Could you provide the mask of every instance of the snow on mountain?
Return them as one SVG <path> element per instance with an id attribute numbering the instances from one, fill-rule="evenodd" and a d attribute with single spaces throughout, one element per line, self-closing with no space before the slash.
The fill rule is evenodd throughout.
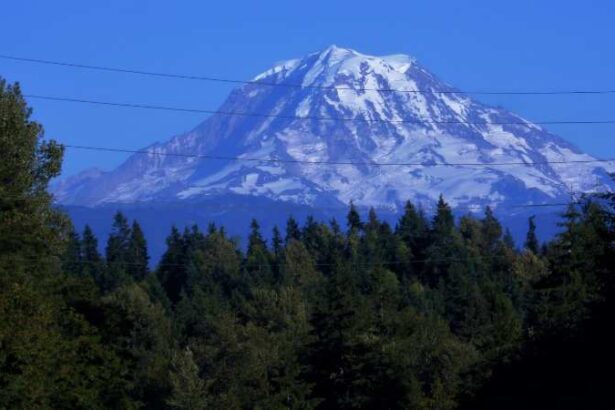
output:
<path id="1" fill-rule="evenodd" d="M 310 206 L 328 206 L 346 204 L 351 201 L 359 205 L 396 208 L 408 199 L 421 203 L 431 203 L 442 193 L 452 205 L 479 208 L 488 204 L 495 207 L 513 204 L 550 202 L 567 198 L 570 191 L 604 190 L 612 187 L 606 163 L 578 163 L 550 164 L 545 161 L 580 161 L 593 159 L 564 140 L 510 112 L 481 104 L 437 79 L 412 58 L 404 55 L 378 57 L 365 55 L 349 49 L 332 46 L 322 51 L 278 64 L 232 92 L 218 112 L 189 132 L 145 148 L 150 154 L 135 154 L 115 170 L 108 172 L 93 171 L 66 180 L 57 187 L 55 194 L 60 203 L 91 206 L 107 204 L 158 201 L 196 200 L 229 194 L 260 197 Z M 416 90 L 444 91 L 448 93 L 416 92 Z M 230 112 L 252 114 L 248 115 L 224 115 Z M 433 166 L 446 163 L 463 165 Z"/>

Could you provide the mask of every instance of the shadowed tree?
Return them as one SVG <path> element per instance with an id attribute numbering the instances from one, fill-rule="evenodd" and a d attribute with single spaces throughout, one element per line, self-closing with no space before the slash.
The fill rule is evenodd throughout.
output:
<path id="1" fill-rule="evenodd" d="M 250 234 L 248 240 L 248 247 L 246 261 L 246 270 L 252 284 L 271 284 L 275 282 L 272 269 L 270 264 L 271 260 L 271 256 L 267 247 L 266 243 L 261 234 L 259 223 L 253 218 L 250 228 Z"/>
<path id="2" fill-rule="evenodd" d="M 122 284 L 126 283 L 131 279 L 128 273 L 130 261 L 129 260 L 131 230 L 127 219 L 119 210 L 114 216 L 111 233 L 108 238 L 105 251 L 107 267 L 106 268 L 103 288 L 106 291 L 110 291 Z"/>
<path id="3" fill-rule="evenodd" d="M 147 244 L 142 230 L 139 224 L 135 221 L 134 221 L 131 228 L 129 237 L 126 261 L 128 266 L 126 266 L 128 273 L 133 280 L 138 281 L 145 279 L 149 272 L 148 263 L 149 265 L 149 257 L 147 249 Z"/>
<path id="4" fill-rule="evenodd" d="M 0 78 L 0 204 L 0 402 L 2 408 L 81 408 L 128 407 L 119 364 L 116 357 L 99 343 L 94 329 L 62 299 L 70 291 L 75 276 L 63 274 L 58 258 L 70 240 L 73 254 L 77 254 L 76 235 L 70 235 L 66 218 L 51 203 L 51 196 L 47 191 L 49 181 L 60 174 L 63 148 L 52 140 L 43 141 L 43 126 L 31 120 L 31 109 L 27 107 L 18 85 L 8 85 Z"/>
<path id="5" fill-rule="evenodd" d="M 526 237 L 525 243 L 524 244 L 525 248 L 529 250 L 535 254 L 539 254 L 540 245 L 538 239 L 536 235 L 536 231 L 535 216 L 531 216 L 528 221 L 528 231 Z"/>
<path id="6" fill-rule="evenodd" d="M 349 234 L 354 234 L 361 230 L 363 227 L 360 216 L 356 207 L 353 202 L 351 202 L 349 211 L 347 215 L 347 222 Z"/>
<path id="7" fill-rule="evenodd" d="M 63 271 L 66 273 L 77 277 L 83 275 L 83 259 L 81 241 L 78 233 L 71 227 L 67 240 L 66 249 L 63 255 Z"/>
<path id="8" fill-rule="evenodd" d="M 287 221 L 286 228 L 286 233 L 285 242 L 287 245 L 289 241 L 294 239 L 298 241 L 301 240 L 301 231 L 297 222 L 292 216 L 290 216 Z"/>

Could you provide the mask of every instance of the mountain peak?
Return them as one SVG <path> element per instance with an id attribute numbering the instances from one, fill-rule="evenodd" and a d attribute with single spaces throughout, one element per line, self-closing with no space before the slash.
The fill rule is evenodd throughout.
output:
<path id="1" fill-rule="evenodd" d="M 410 64 L 416 63 L 416 59 L 406 54 L 398 54 L 379 56 L 362 53 L 350 48 L 340 47 L 334 44 L 314 54 L 321 56 L 324 58 L 329 57 L 329 63 L 351 58 L 353 58 L 363 62 L 378 62 L 394 66 L 397 69 L 407 69 Z"/>
<path id="2" fill-rule="evenodd" d="M 579 163 L 591 158 L 542 128 L 502 109 L 486 106 L 454 90 L 405 55 L 371 56 L 333 45 L 301 58 L 278 63 L 254 79 L 262 84 L 247 84 L 235 90 L 219 111 L 193 130 L 155 147 L 160 156 L 135 155 L 114 171 L 70 181 L 57 190 L 59 201 L 81 204 L 95 204 L 142 201 L 187 200 L 231 194 L 260 197 L 316 206 L 353 202 L 358 205 L 388 207 L 402 206 L 407 199 L 427 203 L 435 201 L 442 192 L 452 205 L 496 207 L 504 203 L 545 202 L 567 198 L 567 185 L 578 191 L 611 184 L 604 164 Z M 498 163 L 537 163 L 542 165 L 493 166 Z M 264 114 L 252 116 L 226 115 L 222 113 L 245 112 Z M 201 160 L 186 153 L 218 158 Z M 429 90 L 451 90 L 446 95 Z M 400 166 L 370 166 L 374 163 Z M 263 162 L 241 159 L 263 158 Z M 579 161 L 565 165 L 562 161 Z"/>
<path id="3" fill-rule="evenodd" d="M 283 82 L 292 78 L 294 83 L 301 79 L 300 84 L 304 86 L 330 86 L 340 83 L 347 85 L 351 82 L 363 81 L 375 83 L 391 82 L 401 86 L 396 88 L 412 88 L 413 82 L 408 82 L 411 70 L 420 76 L 427 72 L 418 66 L 415 59 L 407 55 L 401 54 L 382 56 L 376 56 L 364 54 L 352 49 L 337 46 L 333 44 L 324 49 L 307 55 L 303 57 L 284 61 L 277 63 L 271 68 L 255 77 L 254 81 L 264 80 L 268 82 Z M 386 86 L 380 87 L 375 88 L 386 88 Z"/>
<path id="4" fill-rule="evenodd" d="M 315 54 L 325 55 L 329 54 L 330 55 L 341 55 L 345 56 L 353 54 L 355 55 L 359 55 L 360 53 L 352 49 L 343 47 L 340 47 L 334 44 L 331 44 L 331 45 L 320 51 Z"/>

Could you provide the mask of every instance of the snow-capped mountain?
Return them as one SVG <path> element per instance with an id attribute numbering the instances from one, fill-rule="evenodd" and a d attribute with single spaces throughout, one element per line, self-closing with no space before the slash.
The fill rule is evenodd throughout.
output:
<path id="1" fill-rule="evenodd" d="M 115 203 L 192 200 L 230 194 L 261 197 L 309 206 L 338 206 L 352 201 L 359 205 L 395 208 L 409 199 L 419 203 L 433 202 L 442 193 L 451 204 L 460 207 L 479 208 L 487 204 L 495 207 L 516 204 L 551 202 L 567 198 L 570 191 L 605 190 L 612 186 L 606 163 L 547 163 L 551 162 L 593 160 L 590 156 L 539 126 L 505 110 L 481 104 L 439 80 L 412 58 L 404 55 L 378 57 L 365 55 L 349 49 L 332 46 L 322 51 L 280 63 L 233 91 L 217 112 L 191 131 L 145 148 L 148 154 L 135 154 L 115 170 L 108 172 L 90 171 L 67 180 L 57 186 L 55 194 L 60 203 L 91 206 Z"/>

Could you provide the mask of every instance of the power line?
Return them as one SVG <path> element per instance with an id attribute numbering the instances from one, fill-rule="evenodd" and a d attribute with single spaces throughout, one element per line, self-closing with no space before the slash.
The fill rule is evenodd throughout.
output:
<path id="1" fill-rule="evenodd" d="M 386 88 L 362 88 L 327 86 L 294 84 L 295 83 L 278 83 L 255 80 L 245 80 L 231 79 L 209 76 L 202 76 L 160 72 L 115 67 L 64 62 L 43 59 L 22 57 L 6 55 L 0 55 L 0 59 L 32 63 L 65 67 L 147 76 L 153 77 L 203 81 L 236 84 L 252 85 L 259 86 L 325 90 L 370 91 L 388 93 L 440 94 L 496 95 L 590 95 L 615 94 L 615 90 L 553 90 L 539 91 L 535 90 L 523 91 L 471 91 L 449 90 L 409 90 Z"/>
<path id="2" fill-rule="evenodd" d="M 381 162 L 363 162 L 341 161 L 327 161 L 323 160 L 313 161 L 290 159 L 254 158 L 249 157 L 221 156 L 200 154 L 159 152 L 154 150 L 137 150 L 121 148 L 112 148 L 92 146 L 67 144 L 63 144 L 66 148 L 84 150 L 108 152 L 127 153 L 157 156 L 200 158 L 214 160 L 243 161 L 252 162 L 279 163 L 296 163 L 312 165 L 352 165 L 375 166 L 415 166 L 419 167 L 458 166 L 483 166 L 487 167 L 496 166 L 507 166 L 520 165 L 529 166 L 550 164 L 591 163 L 599 163 L 614 162 L 615 158 L 611 159 L 566 160 L 525 162 L 519 161 L 486 163 L 470 162 L 448 163 L 393 162 L 389 163 Z"/>
<path id="3" fill-rule="evenodd" d="M 165 106 L 135 103 L 125 103 L 86 99 L 25 94 L 24 97 L 51 101 L 57 101 L 129 108 L 155 110 L 179 112 L 213 114 L 217 115 L 289 119 L 294 120 L 348 122 L 379 123 L 402 124 L 458 124 L 484 126 L 489 125 L 515 125 L 528 127 L 532 127 L 536 125 L 578 125 L 615 124 L 615 120 L 597 120 L 537 121 L 532 122 L 520 121 L 492 121 L 476 122 L 456 120 L 429 120 L 425 119 L 409 120 L 391 120 L 372 118 L 346 117 L 335 117 L 305 116 L 259 113 L 215 110 Z"/>

